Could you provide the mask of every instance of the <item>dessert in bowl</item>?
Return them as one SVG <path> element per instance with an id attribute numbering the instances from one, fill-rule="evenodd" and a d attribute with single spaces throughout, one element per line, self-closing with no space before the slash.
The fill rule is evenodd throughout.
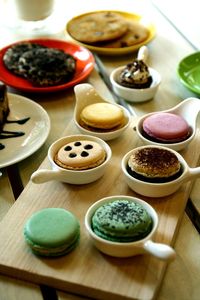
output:
<path id="1" fill-rule="evenodd" d="M 131 62 L 124 66 L 121 66 L 113 70 L 110 75 L 110 80 L 113 86 L 114 92 L 119 96 L 131 102 L 143 102 L 152 99 L 155 95 L 157 91 L 161 81 L 161 77 L 159 73 L 155 69 L 148 67 L 145 61 L 147 54 L 146 55 L 147 48 L 144 46 L 139 50 L 138 57 Z"/>
<path id="2" fill-rule="evenodd" d="M 146 202 L 138 198 L 120 195 L 103 198 L 90 206 L 85 215 L 85 225 L 88 232 L 97 249 L 106 254 L 116 257 L 128 257 L 140 254 L 149 253 L 162 260 L 172 260 L 175 256 L 175 252 L 170 246 L 153 242 L 152 240 L 157 229 L 158 223 L 158 216 L 155 210 Z"/>
<path id="3" fill-rule="evenodd" d="M 196 131 L 196 122 L 200 107 L 199 99 L 195 98 L 187 98 L 182 102 L 170 109 L 162 111 L 150 113 L 140 117 L 136 125 L 136 131 L 138 135 L 145 145 L 150 144 L 160 146 L 164 146 L 172 149 L 176 151 L 179 151 L 185 148 L 193 139 L 195 135 Z"/>
<path id="4" fill-rule="evenodd" d="M 107 101 L 100 96 L 91 84 L 82 84 L 76 85 L 74 89 L 76 97 L 76 103 L 74 113 L 74 121 L 76 126 L 81 133 L 98 137 L 104 140 L 111 140 L 116 138 L 120 136 L 128 127 L 130 123 L 130 114 L 127 109 L 120 105 L 113 103 Z"/>
<path id="5" fill-rule="evenodd" d="M 84 135 L 70 135 L 62 138 L 54 142 L 50 147 L 48 151 L 48 158 L 51 165 L 51 169 L 40 169 L 36 171 L 32 174 L 31 179 L 34 183 L 41 183 L 46 182 L 52 180 L 56 180 L 64 182 L 71 184 L 85 184 L 93 182 L 102 177 L 106 170 L 112 154 L 111 148 L 109 146 L 106 142 L 96 137 Z"/>
<path id="6" fill-rule="evenodd" d="M 200 177 L 200 167 L 194 168 L 190 168 L 187 163 L 181 155 L 177 152 L 173 150 L 166 147 L 160 146 L 151 145 L 147 146 L 144 146 L 133 149 L 124 155 L 122 159 L 121 166 L 125 181 L 132 190 L 141 195 L 149 197 L 164 197 L 172 194 L 180 188 L 182 184 L 186 182 L 194 179 Z"/>

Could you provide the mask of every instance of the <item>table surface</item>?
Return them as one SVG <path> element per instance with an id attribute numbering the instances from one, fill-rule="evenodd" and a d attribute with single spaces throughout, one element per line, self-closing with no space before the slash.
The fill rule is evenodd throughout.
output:
<path id="1" fill-rule="evenodd" d="M 167 109 L 177 104 L 184 99 L 197 96 L 186 89 L 180 82 L 176 74 L 177 64 L 182 58 L 196 51 L 199 43 L 197 26 L 198 18 L 191 18 L 191 23 L 186 25 L 181 19 L 186 19 L 191 15 L 195 16 L 195 0 L 186 5 L 185 1 L 181 6 L 181 14 L 178 9 L 178 1 L 174 1 L 176 9 L 172 10 L 170 4 L 166 5 L 166 1 L 127 0 L 117 1 L 112 0 L 108 1 L 100 0 L 94 5 L 94 1 L 87 0 L 84 4 L 77 0 L 69 6 L 64 0 L 57 0 L 57 14 L 59 14 L 59 29 L 53 37 L 66 40 L 63 28 L 68 19 L 80 13 L 96 9 L 117 9 L 136 13 L 147 16 L 154 22 L 157 31 L 156 36 L 148 45 L 149 51 L 148 64 L 158 70 L 162 77 L 162 83 L 154 99 L 146 103 L 130 105 L 136 115 L 140 116 L 148 112 Z M 161 300 L 180 299 L 186 300 L 190 299 L 194 300 L 199 299 L 200 264 L 198 258 L 200 242 L 198 230 L 200 205 L 198 199 L 199 191 L 199 180 L 195 180 L 186 211 L 183 216 L 174 246 L 177 254 L 176 260 L 168 266 L 163 282 L 158 292 L 157 299 Z M 31 175 L 40 165 L 46 156 L 49 145 L 62 135 L 72 117 L 75 101 L 73 87 L 62 92 L 44 95 L 28 95 L 29 98 L 40 104 L 48 113 L 51 120 L 51 130 L 48 138 L 43 146 L 35 153 L 28 158 L 15 165 L 1 170 L 2 174 L 0 178 L 0 220 L 4 217 L 15 201 L 22 189 L 26 187 Z M 48 299 L 57 299 L 61 300 L 74 299 L 86 299 L 76 295 L 62 292 L 49 287 L 35 285 L 2 275 L 0 277 L 0 299 L 6 300 L 25 299 L 35 300 Z M 86 81 L 91 84 L 107 99 L 115 99 L 102 79 L 96 66 Z M 8 23 L 2 22 L 0 30 L 1 36 L 0 43 L 1 47 L 27 36 L 22 36 Z M 108 74 L 116 67 L 130 61 L 132 57 L 136 57 L 136 52 L 131 54 L 118 57 L 99 56 Z M 9 88 L 9 92 L 27 96 L 23 93 Z M 18 189 L 12 189 L 13 179 L 18 183 Z M 5 7 L 5 0 L 0 0 L 1 7 Z"/>

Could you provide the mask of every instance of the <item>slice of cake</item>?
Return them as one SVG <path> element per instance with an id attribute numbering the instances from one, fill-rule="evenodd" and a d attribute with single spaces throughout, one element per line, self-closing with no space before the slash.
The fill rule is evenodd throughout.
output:
<path id="1" fill-rule="evenodd" d="M 0 132 L 1 132 L 6 121 L 7 115 L 8 117 L 9 109 L 8 98 L 7 93 L 7 89 L 6 85 L 2 82 L 0 80 Z"/>

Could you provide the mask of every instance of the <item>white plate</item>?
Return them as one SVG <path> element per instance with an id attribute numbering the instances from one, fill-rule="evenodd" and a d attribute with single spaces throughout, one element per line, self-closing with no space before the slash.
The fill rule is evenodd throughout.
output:
<path id="1" fill-rule="evenodd" d="M 4 126 L 4 130 L 13 131 L 21 131 L 25 133 L 23 136 L 11 138 L 4 139 L 0 139 L 0 143 L 2 143 L 6 147 L 0 151 L 0 168 L 8 166 L 18 162 L 26 158 L 32 154 L 41 147 L 46 140 L 48 136 L 50 129 L 50 121 L 49 117 L 47 113 L 40 105 L 29 99 L 19 95 L 13 94 L 8 93 L 10 112 L 7 120 L 19 120 L 27 117 L 31 117 L 26 123 L 22 125 L 15 123 L 9 123 Z"/>

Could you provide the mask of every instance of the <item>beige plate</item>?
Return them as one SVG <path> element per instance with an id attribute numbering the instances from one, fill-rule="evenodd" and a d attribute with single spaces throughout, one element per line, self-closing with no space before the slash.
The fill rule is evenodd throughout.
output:
<path id="1" fill-rule="evenodd" d="M 99 47 L 88 44 L 82 43 L 72 38 L 68 31 L 68 26 L 75 18 L 79 18 L 83 16 L 88 14 L 95 13 L 95 11 L 93 11 L 88 13 L 77 16 L 72 19 L 67 23 L 66 28 L 67 35 L 74 41 L 75 41 L 80 45 L 84 46 L 90 50 L 95 52 L 99 54 L 110 55 L 120 55 L 130 53 L 138 49 L 143 45 L 145 45 L 149 43 L 154 37 L 156 32 L 155 26 L 148 20 L 139 15 L 126 12 L 118 11 L 111 11 L 119 14 L 130 22 L 132 20 L 137 21 L 143 25 L 149 30 L 149 34 L 148 38 L 141 42 L 134 45 L 128 47 L 118 48 L 113 48 Z"/>

